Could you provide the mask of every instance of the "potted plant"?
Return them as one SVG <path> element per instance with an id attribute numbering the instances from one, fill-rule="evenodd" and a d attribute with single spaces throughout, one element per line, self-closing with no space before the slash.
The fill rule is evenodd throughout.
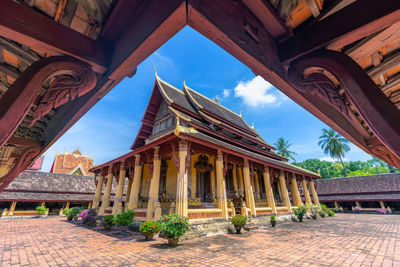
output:
<path id="1" fill-rule="evenodd" d="M 318 213 L 321 218 L 325 218 L 325 213 L 326 215 L 325 211 L 321 210 L 319 210 Z"/>
<path id="2" fill-rule="evenodd" d="M 36 209 L 39 218 L 46 213 L 47 209 L 45 206 L 37 206 Z"/>
<path id="3" fill-rule="evenodd" d="M 315 219 L 313 220 L 317 219 L 318 211 L 319 211 L 319 207 L 315 205 L 311 205 L 309 209 L 311 214 L 312 219 Z"/>
<path id="4" fill-rule="evenodd" d="M 299 220 L 299 222 L 302 222 L 305 215 L 307 211 L 307 207 L 305 206 L 298 206 L 297 208 L 293 208 L 293 209 L 295 216 L 297 216 Z"/>
<path id="5" fill-rule="evenodd" d="M 132 210 L 128 210 L 126 211 L 121 213 L 114 216 L 113 221 L 113 223 L 119 227 L 123 232 L 127 232 L 127 227 L 133 222 L 135 214 L 134 213 Z"/>
<path id="6" fill-rule="evenodd" d="M 276 216 L 275 215 L 271 215 L 270 218 L 270 222 L 272 227 L 275 227 L 276 225 Z"/>
<path id="7" fill-rule="evenodd" d="M 101 221 L 101 224 L 105 230 L 110 230 L 113 225 L 114 225 L 114 220 L 113 222 L 114 216 L 112 215 L 104 215 Z"/>
<path id="8" fill-rule="evenodd" d="M 161 224 L 155 221 L 145 221 L 141 226 L 139 230 L 145 237 L 147 241 L 153 240 L 154 235 L 160 232 L 161 228 Z"/>
<path id="9" fill-rule="evenodd" d="M 241 234 L 241 229 L 247 222 L 247 218 L 245 216 L 238 214 L 231 218 L 231 221 L 234 226 L 236 230 L 236 234 Z"/>
<path id="10" fill-rule="evenodd" d="M 161 218 L 161 232 L 164 237 L 168 238 L 168 245 L 171 246 L 176 246 L 178 242 L 180 237 L 184 235 L 189 226 L 188 223 L 188 218 L 184 216 L 180 216 L 176 214 L 172 214 L 168 215 L 163 215 Z"/>
<path id="11" fill-rule="evenodd" d="M 67 208 L 63 210 L 63 214 L 67 216 L 67 220 L 70 221 L 79 214 L 81 209 L 77 207 L 72 207 L 74 208 Z"/>

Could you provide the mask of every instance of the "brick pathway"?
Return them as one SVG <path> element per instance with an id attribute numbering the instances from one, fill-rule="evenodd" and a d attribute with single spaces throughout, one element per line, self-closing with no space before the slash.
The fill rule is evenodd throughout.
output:
<path id="1" fill-rule="evenodd" d="M 262 228 L 254 232 L 241 235 L 223 235 L 188 241 L 184 241 L 179 247 L 171 249 L 165 245 L 166 241 L 162 239 L 145 243 L 140 236 L 132 234 L 128 236 L 117 235 L 116 232 L 107 233 L 86 228 L 67 222 L 64 218 L 34 219 L 14 219 L 0 220 L 0 266 L 65 266 L 128 266 L 132 265 L 143 266 L 180 265 L 235 266 L 371 266 L 400 266 L 400 216 L 393 216 L 339 214 L 335 217 L 315 220 L 307 220 L 303 223 L 280 224 L 274 230 L 269 227 Z"/>

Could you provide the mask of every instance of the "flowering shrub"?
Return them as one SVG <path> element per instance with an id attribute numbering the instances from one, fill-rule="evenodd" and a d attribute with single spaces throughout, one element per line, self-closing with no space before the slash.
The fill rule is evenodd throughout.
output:
<path id="1" fill-rule="evenodd" d="M 247 218 L 245 216 L 238 214 L 231 218 L 231 221 L 234 226 L 238 226 L 243 227 L 247 222 Z"/>
<path id="2" fill-rule="evenodd" d="M 161 218 L 161 231 L 164 236 L 168 238 L 178 238 L 184 235 L 189 226 L 188 223 L 188 218 L 184 216 L 180 216 L 176 214 L 172 214 L 168 215 L 163 215 Z"/>
<path id="3" fill-rule="evenodd" d="M 96 223 L 97 222 L 96 213 L 95 209 L 86 209 L 80 212 L 79 218 L 81 218 L 83 223 L 88 225 L 90 226 L 94 226 Z"/>
<path id="4" fill-rule="evenodd" d="M 115 215 L 113 219 L 113 223 L 119 226 L 127 226 L 131 224 L 133 222 L 135 214 L 132 210 L 128 210 L 124 212 L 123 212 L 120 214 Z"/>
<path id="5" fill-rule="evenodd" d="M 383 215 L 387 214 L 387 211 L 384 209 L 379 208 L 378 210 L 377 208 L 377 213 Z"/>
<path id="6" fill-rule="evenodd" d="M 355 211 L 359 213 L 360 212 L 364 209 L 361 208 L 363 207 L 357 206 L 355 207 Z"/>
<path id="7" fill-rule="evenodd" d="M 161 224 L 155 221 L 147 221 L 143 223 L 140 228 L 140 232 L 144 235 L 149 234 L 155 234 L 159 232 L 160 232 L 161 228 Z"/>

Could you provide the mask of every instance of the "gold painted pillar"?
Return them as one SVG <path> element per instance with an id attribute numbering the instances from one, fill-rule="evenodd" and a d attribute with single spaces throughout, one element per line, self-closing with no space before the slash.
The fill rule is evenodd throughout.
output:
<path id="1" fill-rule="evenodd" d="M 197 180 L 196 182 L 197 177 L 196 168 L 194 166 L 195 163 L 193 159 L 191 157 L 191 177 L 192 181 L 191 188 L 191 197 L 192 199 L 196 198 Z"/>
<path id="2" fill-rule="evenodd" d="M 153 170 L 153 172 L 150 185 L 149 193 L 149 197 L 147 209 L 146 220 L 152 220 L 153 218 L 153 213 L 155 204 L 158 202 L 159 185 L 160 177 L 161 165 L 161 161 L 159 155 L 159 146 L 155 146 L 154 149 Z"/>
<path id="3" fill-rule="evenodd" d="M 320 206 L 319 198 L 318 197 L 315 187 L 315 183 L 312 179 L 309 184 L 310 186 L 310 188 L 312 195 L 315 206 L 316 205 Z"/>
<path id="4" fill-rule="evenodd" d="M 98 213 L 100 214 L 98 215 L 104 215 L 105 209 L 109 207 L 110 203 L 110 198 L 113 181 L 113 177 L 112 166 L 111 164 L 108 168 L 107 180 L 102 202 Z"/>
<path id="5" fill-rule="evenodd" d="M 116 191 L 113 208 L 112 213 L 113 215 L 117 214 L 122 213 L 123 209 L 122 208 L 123 193 L 124 185 L 126 174 L 125 162 L 123 161 L 122 161 L 120 166 L 119 177 L 117 186 Z"/>
<path id="6" fill-rule="evenodd" d="M 8 216 L 13 216 L 13 213 L 15 210 L 17 202 L 15 201 L 13 202 L 12 202 L 10 206 L 10 210 L 8 214 Z"/>
<path id="7" fill-rule="evenodd" d="M 128 204 L 130 197 L 131 190 L 132 186 L 133 178 L 128 176 L 128 183 L 126 192 L 125 203 L 125 209 L 127 209 Z"/>
<path id="8" fill-rule="evenodd" d="M 45 202 L 41 202 L 41 207 L 44 207 L 45 206 Z"/>
<path id="9" fill-rule="evenodd" d="M 301 199 L 300 193 L 298 189 L 296 175 L 295 173 L 292 173 L 292 177 L 291 181 L 292 187 L 291 185 L 292 191 L 291 190 L 292 194 L 293 201 L 295 206 L 302 206 L 303 204 L 302 200 Z"/>
<path id="10" fill-rule="evenodd" d="M 88 209 L 91 209 L 92 208 L 92 204 L 91 200 L 88 204 Z"/>
<path id="11" fill-rule="evenodd" d="M 239 181 L 241 193 L 242 198 L 243 197 L 245 192 L 244 189 L 243 174 L 243 167 L 242 169 L 238 166 L 240 168 L 236 169 L 238 170 L 239 177 Z"/>
<path id="12" fill-rule="evenodd" d="M 93 200 L 93 208 L 98 208 L 100 204 L 100 200 L 103 186 L 104 179 L 104 175 L 101 171 L 97 182 L 96 191 Z"/>
<path id="13" fill-rule="evenodd" d="M 186 159 L 190 151 L 188 151 L 188 145 L 185 140 L 181 139 L 179 142 L 179 167 L 177 181 L 176 204 L 176 214 L 184 216 L 187 216 L 188 198 L 187 200 L 188 194 L 188 170 L 186 167 Z"/>
<path id="14" fill-rule="evenodd" d="M 254 180 L 256 192 L 256 198 L 257 200 L 261 199 L 261 192 L 259 182 L 258 173 L 255 171 L 253 171 L 254 175 Z"/>
<path id="15" fill-rule="evenodd" d="M 244 181 L 246 194 L 246 206 L 250 208 L 251 212 L 251 215 L 255 217 L 256 215 L 255 203 L 254 198 L 253 191 L 250 179 L 250 175 L 249 164 L 247 159 L 244 159 L 243 174 Z"/>
<path id="16" fill-rule="evenodd" d="M 237 168 L 235 163 L 234 162 L 232 172 L 233 176 L 233 180 L 235 193 L 236 196 L 239 196 L 238 182 L 237 179 L 237 172 L 236 168 Z"/>
<path id="17" fill-rule="evenodd" d="M 266 192 L 266 197 L 268 208 L 269 206 L 272 210 L 272 213 L 275 214 L 277 213 L 276 210 L 275 200 L 273 195 L 273 191 L 270 182 L 270 175 L 269 171 L 268 166 L 264 166 L 264 171 L 263 175 L 264 177 L 264 181 Z"/>
<path id="18" fill-rule="evenodd" d="M 339 209 L 338 204 L 335 200 L 334 202 L 334 207 L 337 209 Z"/>
<path id="19" fill-rule="evenodd" d="M 283 199 L 283 204 L 288 208 L 288 212 L 291 213 L 291 208 L 288 191 L 286 185 L 286 183 L 284 175 L 284 171 L 282 170 L 280 170 L 279 181 L 280 186 Z"/>
<path id="20" fill-rule="evenodd" d="M 215 163 L 212 163 L 213 167 L 213 168 L 211 172 L 211 184 L 212 196 L 213 200 L 216 199 L 216 187 L 215 189 L 216 183 L 216 178 L 215 167 Z"/>
<path id="21" fill-rule="evenodd" d="M 307 183 L 305 177 L 303 177 L 302 184 L 304 197 L 305 199 L 305 203 L 306 205 L 310 205 L 312 204 L 311 200 L 307 186 Z"/>
<path id="22" fill-rule="evenodd" d="M 132 180 L 132 184 L 129 201 L 127 207 L 128 210 L 133 210 L 137 208 L 138 204 L 140 186 L 141 180 L 142 170 L 143 166 L 141 165 L 140 164 L 140 160 L 141 156 L 142 155 L 139 154 L 135 155 L 135 163 L 134 176 Z"/>
<path id="23" fill-rule="evenodd" d="M 384 202 L 383 201 L 379 201 L 381 208 L 382 209 L 384 210 L 385 208 Z"/>
<path id="24" fill-rule="evenodd" d="M 218 197 L 218 205 L 219 207 L 222 211 L 222 218 L 226 220 L 228 219 L 228 210 L 226 194 L 226 189 L 224 176 L 223 171 L 223 165 L 224 165 L 222 152 L 219 149 L 217 153 L 216 168 L 217 185 Z"/>

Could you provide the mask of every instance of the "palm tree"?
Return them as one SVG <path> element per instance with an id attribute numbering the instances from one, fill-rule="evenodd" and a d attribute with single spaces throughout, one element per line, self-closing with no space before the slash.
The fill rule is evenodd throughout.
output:
<path id="1" fill-rule="evenodd" d="M 347 144 L 349 141 L 343 137 L 338 133 L 332 129 L 322 129 L 322 134 L 319 138 L 319 140 L 318 144 L 323 150 L 325 154 L 328 154 L 333 158 L 339 159 L 344 169 L 345 177 L 347 177 L 347 171 L 344 164 L 342 159 L 345 155 L 346 152 L 350 151 L 350 147 Z"/>
<path id="2" fill-rule="evenodd" d="M 294 162 L 295 160 L 293 156 L 298 154 L 294 152 L 289 150 L 289 149 L 292 144 L 287 140 L 286 140 L 282 137 L 280 137 L 274 145 L 276 148 L 276 152 L 280 155 L 289 159 L 292 159 Z"/>

